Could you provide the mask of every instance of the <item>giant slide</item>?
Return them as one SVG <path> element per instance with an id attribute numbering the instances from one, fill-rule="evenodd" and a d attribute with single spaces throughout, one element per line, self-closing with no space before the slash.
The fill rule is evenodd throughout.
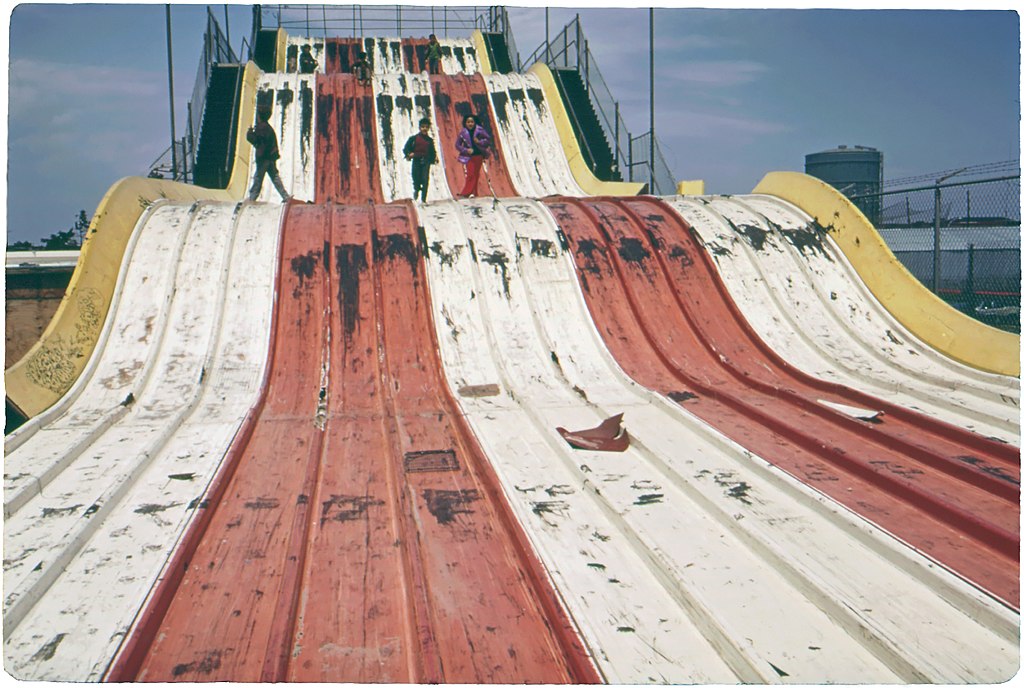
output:
<path id="1" fill-rule="evenodd" d="M 282 32 L 279 72 L 248 70 L 242 121 L 250 121 L 256 102 L 272 104 L 285 186 L 301 203 L 282 207 L 268 181 L 257 203 L 241 203 L 251 151 L 241 145 L 233 185 L 219 197 L 179 202 L 163 187 L 119 228 L 121 250 L 105 249 L 108 311 L 82 337 L 80 363 L 45 395 L 8 391 L 33 419 L 5 440 L 4 665 L 15 677 L 42 680 L 460 683 L 991 683 L 1007 680 L 1019 667 L 1019 385 L 1000 348 L 971 354 L 955 316 L 931 332 L 863 275 L 864 261 L 840 234 L 867 229 L 823 226 L 825 208 L 801 206 L 800 179 L 770 177 L 751 196 L 637 197 L 638 185 L 602 183 L 580 170 L 579 153 L 546 67 L 521 74 L 491 74 L 481 40 L 445 40 L 441 75 L 426 75 L 423 40 L 286 38 Z M 451 145 L 464 114 L 476 114 L 496 140 L 476 199 L 454 200 L 464 177 Z M 402 145 L 423 117 L 430 119 L 439 154 L 427 203 L 414 202 Z M 615 453 L 571 446 L 561 432 L 591 428 L 620 413 L 624 424 Z M 322 65 L 316 75 L 298 75 L 287 67 L 307 41 Z M 349 67 L 360 49 L 374 59 L 373 84 L 359 86 Z M 43 339 L 42 347 L 68 341 L 66 324 Z"/>

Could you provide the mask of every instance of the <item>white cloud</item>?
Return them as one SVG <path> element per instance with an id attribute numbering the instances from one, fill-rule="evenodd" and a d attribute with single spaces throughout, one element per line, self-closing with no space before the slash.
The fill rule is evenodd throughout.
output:
<path id="1" fill-rule="evenodd" d="M 742 60 L 720 60 L 716 61 L 684 61 L 666 74 L 658 74 L 663 78 L 676 82 L 691 83 L 721 87 L 731 87 L 753 82 L 771 70 L 768 66 L 757 62 Z"/>
<path id="2" fill-rule="evenodd" d="M 772 135 L 790 131 L 787 124 L 764 119 L 728 113 L 713 113 L 676 110 L 669 116 L 660 116 L 655 123 L 659 134 L 659 138 L 665 136 L 670 130 L 674 136 L 692 138 L 703 138 L 730 137 L 739 135 L 756 136 Z"/>

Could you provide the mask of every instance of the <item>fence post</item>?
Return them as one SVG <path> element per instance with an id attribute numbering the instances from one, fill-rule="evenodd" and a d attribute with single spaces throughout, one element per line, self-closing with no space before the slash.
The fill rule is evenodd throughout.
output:
<path id="1" fill-rule="evenodd" d="M 974 316 L 975 310 L 977 305 L 976 300 L 974 272 L 975 247 L 973 243 L 969 244 L 968 251 L 967 282 L 965 288 L 967 299 L 967 303 L 970 309 L 970 315 Z"/>
<path id="2" fill-rule="evenodd" d="M 941 224 L 941 187 L 936 184 L 935 191 L 935 200 L 933 230 L 933 261 L 932 290 L 938 296 L 941 268 L 941 242 L 940 238 Z"/>

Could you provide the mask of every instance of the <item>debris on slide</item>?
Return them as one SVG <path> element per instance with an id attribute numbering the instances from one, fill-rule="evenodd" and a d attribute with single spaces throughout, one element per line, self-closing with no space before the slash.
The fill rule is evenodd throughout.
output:
<path id="1" fill-rule="evenodd" d="M 622 412 L 605 420 L 601 424 L 594 428 L 578 431 L 569 431 L 561 427 L 556 428 L 560 435 L 574 448 L 598 451 L 623 452 L 628 448 L 630 441 L 629 434 L 622 426 Z"/>

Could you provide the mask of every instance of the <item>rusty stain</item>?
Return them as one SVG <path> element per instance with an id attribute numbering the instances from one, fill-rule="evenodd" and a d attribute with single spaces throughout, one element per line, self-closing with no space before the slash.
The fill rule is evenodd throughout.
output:
<path id="1" fill-rule="evenodd" d="M 497 396 L 500 392 L 500 387 L 496 384 L 484 384 L 480 385 L 466 385 L 459 387 L 458 392 L 460 396 L 474 398 Z"/>

